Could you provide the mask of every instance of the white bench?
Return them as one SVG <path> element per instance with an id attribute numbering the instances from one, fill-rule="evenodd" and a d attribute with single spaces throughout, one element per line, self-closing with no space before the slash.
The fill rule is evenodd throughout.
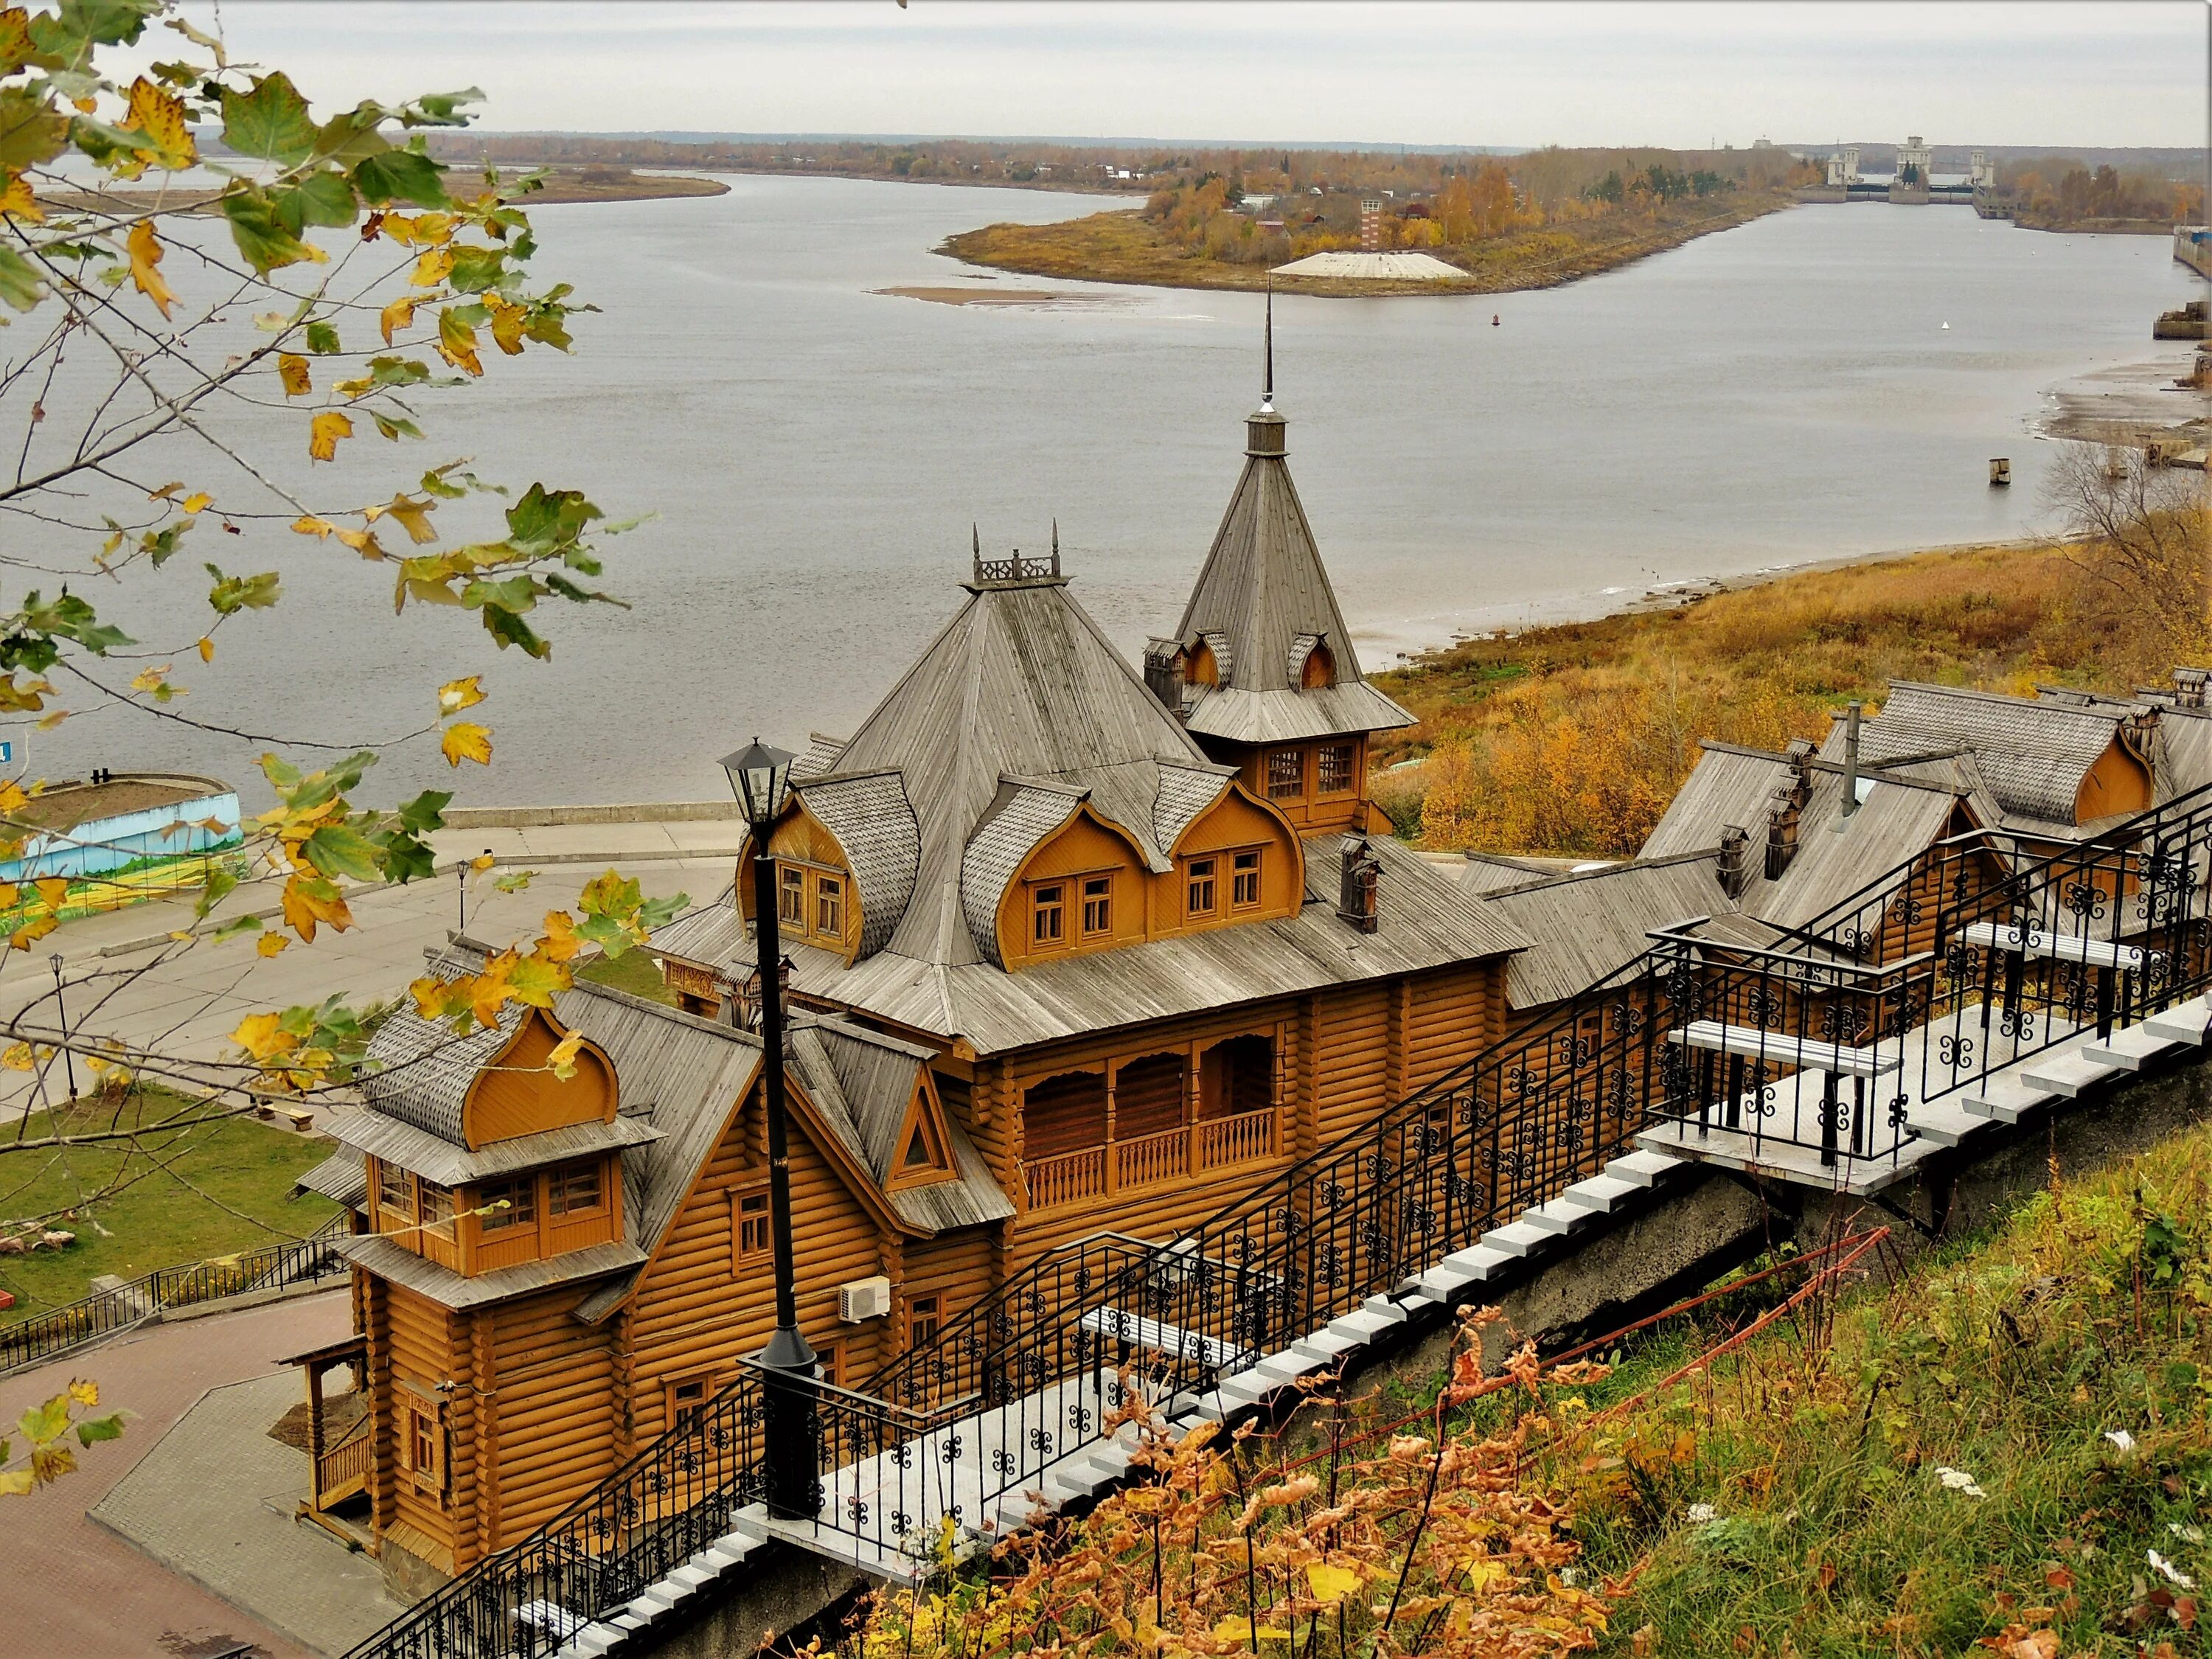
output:
<path id="1" fill-rule="evenodd" d="M 1901 1054 L 1851 1047 L 1714 1021 L 1699 1020 L 1668 1033 L 1668 1041 L 1678 1045 L 1844 1076 L 1873 1078 L 1901 1069 Z"/>
<path id="2" fill-rule="evenodd" d="M 1082 1316 L 1080 1326 L 1089 1332 L 1149 1351 L 1170 1354 L 1215 1370 L 1242 1367 L 1254 1357 L 1250 1351 L 1233 1347 L 1224 1341 L 1163 1322 L 1109 1306 L 1090 1310 Z"/>
<path id="3" fill-rule="evenodd" d="M 1971 924 L 1965 933 L 1966 942 L 1972 946 L 2015 953 L 2029 957 L 2044 957 L 2139 972 L 2161 953 L 2091 938 L 2086 935 L 2042 929 L 2029 924 Z"/>

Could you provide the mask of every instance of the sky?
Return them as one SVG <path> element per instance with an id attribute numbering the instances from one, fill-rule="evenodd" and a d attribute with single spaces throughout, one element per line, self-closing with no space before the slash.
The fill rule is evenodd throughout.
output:
<path id="1" fill-rule="evenodd" d="M 1650 145 L 1895 140 L 1918 132 L 1937 143 L 2194 146 L 2206 140 L 2209 21 L 2203 0 L 2128 3 L 993 3 L 696 0 L 412 0 L 231 1 L 219 10 L 234 58 L 284 66 L 318 106 L 477 84 L 489 94 L 481 125 L 491 131 L 848 132 L 1485 145 Z"/>

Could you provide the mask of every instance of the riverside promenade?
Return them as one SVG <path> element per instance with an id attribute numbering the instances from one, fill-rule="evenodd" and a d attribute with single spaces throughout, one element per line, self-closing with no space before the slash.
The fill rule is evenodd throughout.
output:
<path id="1" fill-rule="evenodd" d="M 423 953 L 462 925 L 489 943 L 534 938 L 544 911 L 572 907 L 581 883 L 609 866 L 638 880 L 649 897 L 684 892 L 698 902 L 711 899 L 728 884 L 743 830 L 729 802 L 456 811 L 457 823 L 433 838 L 439 874 L 404 886 L 353 888 L 346 894 L 356 925 L 341 934 L 324 929 L 312 945 L 294 939 L 273 958 L 258 955 L 252 936 L 185 945 L 169 935 L 195 927 L 190 897 L 159 901 L 65 924 L 27 952 L 0 952 L 0 1012 L 48 1041 L 64 1030 L 85 1042 L 112 1038 L 182 1063 L 191 1082 L 216 1080 L 214 1067 L 237 1058 L 229 1036 L 246 1014 L 343 995 L 359 1006 L 395 996 L 423 971 Z M 241 883 L 200 928 L 252 914 L 276 931 L 282 881 L 268 878 Z M 56 1079 L 0 1071 L 0 1121 L 40 1108 Z M 495 878 L 522 869 L 538 872 L 524 891 L 500 893 Z M 497 862 L 492 872 L 477 875 L 468 864 L 488 851 Z M 63 957 L 59 1006 L 49 957 Z"/>

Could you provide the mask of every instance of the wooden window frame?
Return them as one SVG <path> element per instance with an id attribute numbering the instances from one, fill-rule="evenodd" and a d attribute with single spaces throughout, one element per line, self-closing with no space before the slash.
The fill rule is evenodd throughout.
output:
<path id="1" fill-rule="evenodd" d="M 1231 909 L 1237 911 L 1257 908 L 1263 902 L 1264 848 L 1253 848 L 1234 850 L 1229 855 L 1231 861 Z M 1249 878 L 1251 896 L 1243 896 Z"/>
<path id="2" fill-rule="evenodd" d="M 400 1224 L 398 1231 L 405 1231 L 412 1228 L 416 1219 L 416 1202 L 413 1176 L 403 1168 L 387 1160 L 379 1158 L 377 1199 L 380 1231 L 392 1231 L 383 1226 L 383 1218 L 387 1214 L 397 1216 Z M 395 1183 L 404 1196 L 396 1203 L 391 1199 L 391 1191 Z"/>
<path id="3" fill-rule="evenodd" d="M 1184 914 L 1187 920 L 1210 919 L 1219 913 L 1219 896 L 1218 890 L 1218 855 L 1211 854 L 1187 860 L 1184 869 Z M 1202 906 L 1197 902 L 1202 885 L 1205 902 Z"/>
<path id="4" fill-rule="evenodd" d="M 434 1403 L 409 1399 L 401 1407 L 406 1419 L 401 1440 L 402 1462 L 413 1485 L 419 1490 L 432 1493 L 442 1503 L 447 1492 L 450 1452 L 442 1409 Z M 431 1464 L 427 1469 L 422 1466 L 420 1453 L 426 1440 L 431 1452 Z"/>
<path id="5" fill-rule="evenodd" d="M 1267 798 L 1271 800 L 1302 799 L 1307 795 L 1305 752 L 1302 747 L 1273 748 L 1265 752 L 1264 775 Z M 1290 769 L 1296 775 L 1285 776 L 1281 763 L 1290 762 Z"/>
<path id="6" fill-rule="evenodd" d="M 944 1328 L 946 1319 L 945 1299 L 942 1291 L 908 1297 L 907 1304 L 907 1346 L 909 1350 L 920 1347 L 936 1340 Z"/>
<path id="7" fill-rule="evenodd" d="M 489 1234 L 507 1235 L 518 1229 L 527 1228 L 535 1232 L 538 1224 L 537 1176 L 534 1172 L 484 1183 L 477 1188 L 477 1224 L 479 1237 Z M 511 1194 L 510 1208 L 501 1212 L 489 1207 Z"/>
<path id="8" fill-rule="evenodd" d="M 778 913 L 780 924 L 788 924 L 804 933 L 807 914 L 808 884 L 806 870 L 787 863 L 778 863 L 777 867 Z"/>
<path id="9" fill-rule="evenodd" d="M 842 945 L 844 935 L 847 897 L 845 878 L 841 875 L 817 873 L 813 876 L 811 883 L 814 921 L 813 934 L 818 939 L 830 939 Z"/>
<path id="10" fill-rule="evenodd" d="M 1062 878 L 1032 884 L 1030 892 L 1030 949 L 1048 951 L 1060 948 L 1067 943 L 1066 898 L 1067 882 Z"/>
<path id="11" fill-rule="evenodd" d="M 602 1159 L 588 1158 L 556 1166 L 546 1172 L 546 1218 L 549 1222 L 560 1222 L 601 1212 L 607 1207 L 607 1181 Z M 594 1195 L 592 1204 L 570 1207 L 567 1201 L 565 1182 L 588 1170 L 592 1175 Z"/>
<path id="12" fill-rule="evenodd" d="M 727 1366 L 700 1368 L 684 1372 L 669 1374 L 661 1379 L 664 1413 L 664 1432 L 675 1432 L 686 1413 L 702 1411 L 729 1380 L 730 1370 Z M 696 1389 L 696 1398 L 679 1400 L 678 1394 Z"/>
<path id="13" fill-rule="evenodd" d="M 456 1238 L 456 1190 L 419 1176 L 416 1176 L 417 1221 L 421 1231 L 450 1242 Z"/>
<path id="14" fill-rule="evenodd" d="M 772 1212 L 769 1188 L 763 1185 L 731 1189 L 732 1273 L 743 1272 L 748 1265 L 771 1258 L 773 1252 Z M 749 1236 L 757 1236 L 757 1243 L 748 1243 Z M 757 1225 L 757 1235 L 750 1235 L 750 1230 Z M 758 1208 L 750 1207 L 757 1200 Z"/>
<path id="15" fill-rule="evenodd" d="M 842 1388 L 847 1387 L 846 1374 L 847 1343 L 843 1339 L 823 1341 L 816 1348 L 819 1380 L 833 1387 Z"/>
<path id="16" fill-rule="evenodd" d="M 1110 872 L 1079 877 L 1080 908 L 1079 938 L 1085 940 L 1093 940 L 1110 937 L 1113 930 L 1113 878 Z M 1094 907 L 1097 920 L 1094 926 Z"/>
<path id="17" fill-rule="evenodd" d="M 1316 796 L 1320 797 L 1336 797 L 1356 793 L 1358 782 L 1358 746 L 1355 743 L 1346 742 L 1322 744 L 1316 750 Z M 1342 756 L 1344 772 L 1342 781 L 1333 788 L 1328 781 L 1330 758 L 1334 756 Z"/>

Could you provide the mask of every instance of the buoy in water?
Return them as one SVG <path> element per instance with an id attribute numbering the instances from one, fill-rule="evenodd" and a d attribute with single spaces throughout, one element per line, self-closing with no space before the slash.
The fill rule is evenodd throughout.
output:
<path id="1" fill-rule="evenodd" d="M 1498 314 L 1493 313 L 1492 324 L 1493 327 L 1500 325 L 1500 318 Z"/>
<path id="2" fill-rule="evenodd" d="M 1949 327 L 1948 321 L 1945 321 L 1941 324 L 1942 330 L 1948 331 Z"/>

